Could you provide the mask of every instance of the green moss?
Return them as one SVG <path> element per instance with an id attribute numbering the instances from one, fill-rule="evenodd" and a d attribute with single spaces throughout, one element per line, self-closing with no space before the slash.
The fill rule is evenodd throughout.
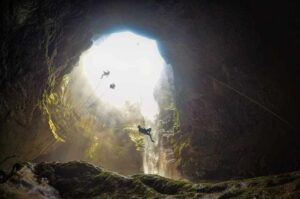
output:
<path id="1" fill-rule="evenodd" d="M 141 174 L 127 177 L 114 173 L 84 162 L 73 161 L 66 163 L 43 163 L 37 164 L 34 168 L 34 172 L 38 179 L 45 178 L 49 179 L 49 184 L 58 190 L 62 198 L 70 198 L 75 199 L 84 198 L 88 199 L 95 198 L 149 198 L 202 198 L 218 198 L 222 199 L 237 198 L 241 199 L 256 198 L 269 198 L 294 199 L 299 198 L 300 193 L 299 188 L 300 172 L 295 172 L 288 175 L 268 176 L 242 180 L 237 180 L 215 183 L 195 183 L 179 180 L 174 180 L 155 175 L 145 175 Z M 10 198 L 19 197 L 19 193 L 24 194 L 22 198 L 26 198 L 26 193 L 17 189 L 18 186 L 13 186 L 6 183 L 0 185 L 0 198 Z M 275 182 L 279 182 L 274 186 L 267 186 L 266 182 Z M 8 183 L 19 183 L 20 175 L 18 178 L 14 177 L 14 181 Z M 25 166 L 31 167 L 28 163 Z"/>
<path id="2" fill-rule="evenodd" d="M 47 117 L 48 119 L 49 129 L 55 139 L 56 140 L 60 142 L 65 142 L 62 129 L 59 127 L 55 119 L 55 115 L 63 115 L 66 119 L 69 115 L 70 117 L 71 108 L 69 105 L 65 105 L 64 102 L 64 91 L 68 84 L 68 80 L 67 82 L 68 76 L 65 76 L 60 84 L 63 91 L 59 92 L 60 91 L 55 91 L 56 84 L 57 84 L 56 80 L 55 69 L 54 67 L 49 67 L 48 72 L 49 73 L 48 80 L 48 86 L 47 90 L 44 91 L 42 98 L 38 103 L 39 106 L 42 111 Z"/>
<path id="3" fill-rule="evenodd" d="M 284 195 L 279 198 L 281 199 L 299 199 L 300 197 L 300 190 L 293 192 L 284 194 Z"/>
<path id="4" fill-rule="evenodd" d="M 174 132 L 176 132 L 180 130 L 180 114 L 178 109 L 176 109 L 175 114 L 174 128 Z"/>
<path id="5" fill-rule="evenodd" d="M 188 139 L 177 140 L 173 142 L 173 149 L 175 157 L 179 158 L 180 156 L 181 158 L 182 151 L 185 149 L 190 147 L 190 142 L 191 142 L 190 138 L 186 138 Z"/>
<path id="6" fill-rule="evenodd" d="M 240 190 L 231 190 L 229 191 L 228 191 L 224 193 L 221 195 L 220 195 L 219 199 L 223 199 L 238 198 L 242 198 L 240 197 L 243 192 Z"/>
<path id="7" fill-rule="evenodd" d="M 133 177 L 140 181 L 144 184 L 150 187 L 159 193 L 164 194 L 168 194 L 173 195 L 182 193 L 188 189 L 189 188 L 191 188 L 191 185 L 188 183 L 184 181 L 174 180 L 168 179 L 160 176 L 154 175 L 137 175 Z"/>
<path id="8" fill-rule="evenodd" d="M 140 151 L 144 146 L 144 136 L 138 132 L 137 128 L 130 127 L 126 127 L 125 129 L 124 127 L 124 130 L 128 135 L 131 140 L 132 141 L 133 141 L 137 150 Z"/>

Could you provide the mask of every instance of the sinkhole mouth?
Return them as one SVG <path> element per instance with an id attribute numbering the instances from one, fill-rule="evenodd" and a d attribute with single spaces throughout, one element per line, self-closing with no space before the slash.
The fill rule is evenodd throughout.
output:
<path id="1" fill-rule="evenodd" d="M 103 36 L 93 41 L 93 45 L 81 55 L 78 65 L 62 81 L 60 94 L 54 93 L 50 94 L 47 99 L 47 109 L 49 113 L 49 125 L 55 138 L 63 143 L 53 154 L 46 157 L 42 160 L 58 160 L 62 161 L 75 160 L 84 160 L 102 166 L 107 169 L 124 174 L 149 173 L 154 174 L 167 175 L 169 152 L 173 146 L 166 150 L 162 137 L 169 133 L 173 135 L 179 123 L 179 116 L 174 102 L 173 73 L 171 65 L 167 64 L 160 54 L 157 41 L 130 31 L 122 31 Z M 58 102 L 52 103 L 51 98 L 57 98 Z M 144 132 L 138 126 L 149 131 Z"/>
<path id="2" fill-rule="evenodd" d="M 119 109 L 122 109 L 125 105 L 132 104 L 137 104 L 144 118 L 153 122 L 159 111 L 159 108 L 153 94 L 161 76 L 163 69 L 166 64 L 159 51 L 156 41 L 152 39 L 127 31 L 123 32 L 117 32 L 98 39 L 94 41 L 92 47 L 83 54 L 80 59 L 80 65 L 83 69 L 84 74 L 95 95 L 101 102 Z M 85 105 L 89 104 L 89 98 L 86 103 Z"/>

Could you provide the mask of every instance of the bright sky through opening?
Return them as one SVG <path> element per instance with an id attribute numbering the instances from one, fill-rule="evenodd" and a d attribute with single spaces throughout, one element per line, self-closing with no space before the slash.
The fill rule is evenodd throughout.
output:
<path id="1" fill-rule="evenodd" d="M 121 109 L 127 101 L 131 103 L 138 103 L 144 117 L 148 119 L 153 120 L 156 114 L 158 114 L 158 106 L 153 95 L 154 88 L 158 81 L 165 63 L 159 52 L 156 41 L 130 32 L 119 32 L 100 39 L 94 42 L 93 46 L 81 56 L 80 64 L 82 64 L 87 78 L 96 94 L 102 101 L 110 104 Z M 110 71 L 110 75 L 100 78 L 104 71 Z M 109 86 L 112 83 L 116 85 L 115 89 L 110 89 Z"/>

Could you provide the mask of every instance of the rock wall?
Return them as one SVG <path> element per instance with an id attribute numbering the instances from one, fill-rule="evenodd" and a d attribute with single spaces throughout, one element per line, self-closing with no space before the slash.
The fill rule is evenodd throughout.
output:
<path id="1" fill-rule="evenodd" d="M 84 18 L 75 22 L 75 19 L 88 11 L 89 4 L 81 2 L 60 1 L 50 2 L 27 0 L 29 1 L 1 1 L 1 7 L 3 12 L 1 12 L 1 36 L 2 40 L 1 49 L 1 63 L 2 65 L 0 70 L 1 92 L 0 103 L 1 101 L 1 150 L 1 158 L 13 155 L 20 159 L 33 159 L 49 150 L 49 146 L 55 142 L 54 136 L 52 135 L 48 116 L 42 114 L 41 106 L 43 98 L 43 94 L 48 92 L 58 86 L 63 74 L 69 72 L 77 61 L 80 54 L 91 44 L 90 40 L 91 34 L 88 32 L 81 33 L 80 29 L 88 26 Z M 80 12 L 77 11 L 80 6 Z"/>
<path id="2" fill-rule="evenodd" d="M 254 1 L 245 2 L 235 1 L 228 2 L 218 1 L 141 1 L 43 1 L 33 0 L 19 1 L 1 1 L 2 14 L 1 39 L 0 98 L 1 110 L 0 143 L 1 159 L 14 154 L 21 159 L 33 159 L 52 150 L 57 143 L 49 124 L 49 117 L 42 114 L 40 107 L 44 93 L 56 88 L 64 75 L 72 70 L 82 52 L 91 45 L 91 38 L 117 30 L 126 28 L 157 39 L 162 54 L 174 70 L 176 94 L 176 103 L 180 113 L 181 131 L 177 138 L 179 168 L 185 177 L 193 179 L 206 178 L 225 178 L 269 174 L 293 170 L 299 168 L 299 157 L 295 155 L 299 150 L 299 126 L 300 110 L 298 89 L 299 81 L 299 62 L 296 55 L 299 50 L 299 18 L 294 3 L 270 4 Z"/>

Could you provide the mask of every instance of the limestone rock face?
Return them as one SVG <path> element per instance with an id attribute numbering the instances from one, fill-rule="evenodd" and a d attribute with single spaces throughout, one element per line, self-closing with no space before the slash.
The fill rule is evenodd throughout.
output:
<path id="1" fill-rule="evenodd" d="M 91 38 L 121 29 L 129 29 L 156 39 L 159 44 L 161 53 L 174 70 L 175 101 L 180 115 L 180 130 L 174 142 L 178 147 L 174 153 L 177 158 L 178 168 L 184 177 L 196 180 L 204 178 L 213 179 L 253 176 L 290 171 L 300 168 L 299 150 L 300 144 L 299 126 L 300 110 L 298 54 L 300 45 L 299 34 L 299 17 L 293 2 L 270 5 L 259 1 L 243 2 L 238 1 L 229 3 L 221 1 L 158 1 L 154 0 L 142 1 L 81 1 L 77 0 L 55 1 L 28 0 L 24 1 L 2 0 L 1 5 L 1 23 L 0 112 L 0 161 L 10 156 L 16 157 L 21 160 L 33 160 L 53 150 L 63 143 L 57 141 L 51 120 L 43 108 L 44 93 L 57 88 L 64 75 L 70 72 L 76 64 L 81 53 L 91 45 Z"/>
<path id="2" fill-rule="evenodd" d="M 81 6 L 79 1 L 71 3 L 59 1 L 55 2 L 29 1 L 2 1 L 1 5 L 3 12 L 1 12 L 1 19 L 4 23 L 1 26 L 1 36 L 2 40 L 1 49 L 1 61 L 2 65 L 0 71 L 1 93 L 0 97 L 1 111 L 1 140 L 1 157 L 5 158 L 12 155 L 22 159 L 33 159 L 48 151 L 55 140 L 51 131 L 48 115 L 43 115 L 41 110 L 42 104 L 43 94 L 51 89 L 55 89 L 63 75 L 71 70 L 77 61 L 81 52 L 91 45 L 89 32 L 82 33 L 78 30 L 87 26 L 88 24 L 83 25 L 84 19 L 80 20 L 76 22 L 72 20 L 78 13 L 79 6 L 82 13 L 87 14 L 89 4 L 82 4 Z"/>

